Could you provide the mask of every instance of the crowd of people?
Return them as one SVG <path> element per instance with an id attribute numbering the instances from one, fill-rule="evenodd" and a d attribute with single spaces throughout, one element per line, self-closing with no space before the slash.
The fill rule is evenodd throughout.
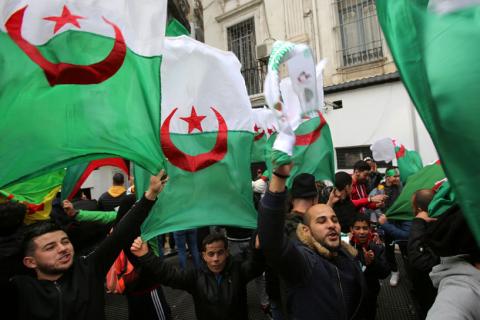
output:
<path id="1" fill-rule="evenodd" d="M 385 214 L 402 192 L 399 168 L 388 166 L 383 174 L 379 172 L 373 159 L 369 158 L 354 163 L 352 174 L 342 171 L 336 172 L 333 186 L 320 185 L 311 174 L 301 173 L 294 177 L 291 188 L 285 187 L 293 164 L 287 163 L 276 167 L 268 178 L 259 174 L 252 183 L 254 203 L 258 211 L 258 227 L 254 230 L 230 226 L 211 226 L 189 230 L 181 230 L 146 241 L 140 237 L 140 227 L 168 181 L 163 171 L 152 177 L 147 192 L 139 197 L 133 188 L 126 188 L 124 176 L 118 173 L 113 176 L 112 187 L 96 201 L 83 197 L 81 192 L 71 201 L 58 202 L 52 208 L 51 219 L 25 226 L 23 222 L 27 209 L 24 204 L 4 198 L 0 199 L 0 271 L 2 291 L 8 293 L 2 301 L 2 311 L 6 319 L 104 319 L 105 292 L 123 294 L 127 299 L 130 319 L 173 319 L 162 285 L 186 291 L 192 296 L 197 319 L 248 319 L 247 284 L 254 280 L 260 299 L 259 307 L 272 319 L 375 319 L 379 306 L 377 299 L 382 287 L 379 281 L 389 278 L 389 285 L 395 287 L 403 277 L 408 283 L 418 319 L 480 319 L 480 309 L 477 302 L 480 295 L 480 251 L 457 204 L 438 217 L 433 219 L 427 210 L 436 193 L 433 189 L 419 189 L 412 195 L 411 220 L 398 220 Z M 405 273 L 400 276 L 397 260 L 400 256 L 405 266 Z M 166 259 L 166 254 L 178 253 L 178 260 Z"/>

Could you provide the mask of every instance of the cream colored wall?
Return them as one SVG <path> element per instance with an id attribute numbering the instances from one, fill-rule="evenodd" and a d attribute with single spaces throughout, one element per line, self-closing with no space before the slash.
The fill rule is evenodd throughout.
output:
<path id="1" fill-rule="evenodd" d="M 225 50 L 228 48 L 226 33 L 226 28 L 253 16 L 255 17 L 255 24 L 257 44 L 275 40 L 286 40 L 298 43 L 305 43 L 311 46 L 314 51 L 317 61 L 324 58 L 329 61 L 324 73 L 325 86 L 333 85 L 355 80 L 391 73 L 397 71 L 390 53 L 384 43 L 384 59 L 376 62 L 353 67 L 342 68 L 337 52 L 339 45 L 339 36 L 337 32 L 336 10 L 331 0 L 209 0 L 203 1 L 205 28 L 205 43 Z M 272 40 L 270 40 L 268 35 L 267 22 L 270 33 Z"/>
<path id="2" fill-rule="evenodd" d="M 275 40 L 285 40 L 308 44 L 314 51 L 317 61 L 324 58 L 328 60 L 324 74 L 324 86 L 328 86 L 391 73 L 397 71 L 385 42 L 383 47 L 385 56 L 383 60 L 368 64 L 352 67 L 342 68 L 337 54 L 339 39 L 336 30 L 336 10 L 331 0 L 204 0 L 205 43 L 226 50 L 227 46 L 226 28 L 253 16 L 255 20 L 256 38 L 258 44 Z M 329 111 L 326 116 L 331 128 L 334 145 L 340 147 L 370 144 L 378 139 L 388 137 L 396 138 L 410 148 L 418 150 L 426 163 L 436 160 L 437 154 L 429 136 L 412 105 L 407 93 L 400 81 L 396 82 L 340 92 L 326 95 L 326 101 L 343 100 L 343 109 Z M 264 103 L 262 95 L 251 96 L 252 105 Z M 268 36 L 267 21 L 271 37 Z"/>

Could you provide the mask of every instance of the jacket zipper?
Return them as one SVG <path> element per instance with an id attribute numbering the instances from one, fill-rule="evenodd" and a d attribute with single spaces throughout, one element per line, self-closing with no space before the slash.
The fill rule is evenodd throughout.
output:
<path id="1" fill-rule="evenodd" d="M 58 292 L 59 308 L 59 319 L 62 320 L 63 320 L 63 312 L 62 295 L 62 291 L 60 286 L 56 281 L 52 282 L 54 283 L 55 287 Z"/>
<path id="2" fill-rule="evenodd" d="M 335 266 L 337 277 L 339 288 L 340 290 L 343 307 L 343 310 L 345 310 L 345 317 L 343 318 L 347 319 L 348 317 L 348 311 L 346 305 L 343 289 L 340 278 L 339 272 L 337 267 Z"/>

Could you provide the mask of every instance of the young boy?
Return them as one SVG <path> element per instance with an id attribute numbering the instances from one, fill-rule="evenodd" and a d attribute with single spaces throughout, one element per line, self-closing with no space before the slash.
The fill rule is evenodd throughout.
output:
<path id="1" fill-rule="evenodd" d="M 362 269 L 367 285 L 367 293 L 363 303 L 364 313 L 368 319 L 375 319 L 377 304 L 377 299 L 380 289 L 379 279 L 385 279 L 391 272 L 385 257 L 385 250 L 384 246 L 375 242 L 373 234 L 370 227 L 370 219 L 365 215 L 359 214 L 354 217 L 353 223 L 350 229 L 352 236 L 350 243 L 357 249 L 358 253 L 357 258 L 361 265 Z"/>

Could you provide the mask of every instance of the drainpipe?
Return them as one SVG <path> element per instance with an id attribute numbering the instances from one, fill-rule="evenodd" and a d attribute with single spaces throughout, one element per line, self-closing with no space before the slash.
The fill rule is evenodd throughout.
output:
<path id="1" fill-rule="evenodd" d="M 414 150 L 415 150 L 420 153 L 419 143 L 418 134 L 417 122 L 416 118 L 415 107 L 411 101 L 410 103 L 410 107 L 411 113 L 410 111 L 411 116 L 411 120 L 412 126 L 413 136 Z"/>
<path id="2" fill-rule="evenodd" d="M 312 5 L 313 15 L 312 19 L 313 19 L 314 32 L 313 34 L 315 41 L 316 61 L 317 63 L 322 59 L 323 55 L 321 51 L 321 34 L 319 29 L 318 16 L 317 4 L 317 0 L 312 0 Z"/>

